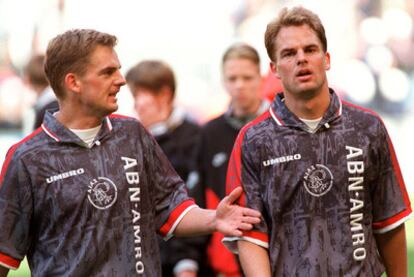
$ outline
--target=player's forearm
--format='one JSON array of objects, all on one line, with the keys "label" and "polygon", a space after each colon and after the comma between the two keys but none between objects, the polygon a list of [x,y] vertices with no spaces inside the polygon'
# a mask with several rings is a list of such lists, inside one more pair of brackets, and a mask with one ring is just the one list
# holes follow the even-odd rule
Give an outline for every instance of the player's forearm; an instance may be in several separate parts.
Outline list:
[{"label": "player's forearm", "polygon": [[381,257],[382,256],[384,264],[386,268],[386,272],[388,277],[407,277],[407,248],[406,243],[405,228],[403,223],[402,225],[393,230],[390,231],[383,234],[376,234],[376,240]]},{"label": "player's forearm", "polygon": [[244,240],[239,240],[237,243],[239,254],[240,261],[244,274],[248,277],[271,277],[270,263],[267,250],[262,247]]},{"label": "player's forearm", "polygon": [[209,234],[216,230],[216,211],[212,210],[202,209],[198,207],[195,207],[188,212],[182,219],[177,226],[174,232],[174,235],[179,237],[184,236],[195,236]]},{"label": "player's forearm", "polygon": [[4,267],[0,265],[0,277],[6,277],[9,271],[9,269]]}]

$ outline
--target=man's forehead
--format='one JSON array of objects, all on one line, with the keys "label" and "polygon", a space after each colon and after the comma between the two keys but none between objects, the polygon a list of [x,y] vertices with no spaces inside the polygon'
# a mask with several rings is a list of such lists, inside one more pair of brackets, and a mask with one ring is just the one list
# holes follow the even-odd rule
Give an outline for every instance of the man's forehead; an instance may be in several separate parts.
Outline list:
[{"label": "man's forehead", "polygon": [[114,48],[113,47],[105,46],[97,46],[91,53],[89,58],[89,62],[91,65],[95,65],[101,67],[119,67],[121,66],[116,52]]},{"label": "man's forehead", "polygon": [[278,52],[286,48],[301,46],[316,45],[321,46],[321,43],[317,34],[316,31],[311,28],[306,24],[297,26],[295,25],[282,27],[278,33],[275,39],[275,45]]}]

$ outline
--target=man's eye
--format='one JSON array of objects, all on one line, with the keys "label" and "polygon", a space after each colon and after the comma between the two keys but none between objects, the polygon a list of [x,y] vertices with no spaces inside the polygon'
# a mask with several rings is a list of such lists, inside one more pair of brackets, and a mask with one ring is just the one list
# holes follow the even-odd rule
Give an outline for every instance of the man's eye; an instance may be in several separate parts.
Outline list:
[{"label": "man's eye", "polygon": [[292,52],[286,52],[282,54],[282,57],[290,57],[294,55],[294,53]]}]

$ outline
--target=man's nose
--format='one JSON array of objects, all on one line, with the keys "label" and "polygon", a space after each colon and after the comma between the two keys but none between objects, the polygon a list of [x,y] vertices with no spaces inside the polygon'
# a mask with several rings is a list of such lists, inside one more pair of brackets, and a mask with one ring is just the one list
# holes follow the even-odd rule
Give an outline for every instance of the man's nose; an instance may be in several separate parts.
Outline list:
[{"label": "man's nose", "polygon": [[122,86],[126,84],[126,81],[123,75],[118,71],[117,85],[118,84],[120,86]]},{"label": "man's nose", "polygon": [[299,50],[297,53],[297,63],[300,64],[306,62],[306,56],[304,51],[303,50]]}]

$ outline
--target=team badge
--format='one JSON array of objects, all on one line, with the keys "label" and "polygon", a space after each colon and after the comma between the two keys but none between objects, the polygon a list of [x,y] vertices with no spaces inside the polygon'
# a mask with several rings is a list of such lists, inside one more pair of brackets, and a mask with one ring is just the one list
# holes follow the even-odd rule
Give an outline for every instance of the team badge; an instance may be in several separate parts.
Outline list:
[{"label": "team badge", "polygon": [[305,174],[303,183],[306,190],[312,195],[318,197],[323,195],[327,193],[331,189],[333,182],[333,176],[330,170],[326,166],[319,164],[315,164],[317,165],[313,165],[307,169]]},{"label": "team badge", "polygon": [[97,179],[93,179],[90,183],[88,187],[88,198],[91,204],[98,209],[106,209],[112,206],[116,202],[117,196],[117,188],[113,182],[109,179],[104,177],[98,177]]}]

